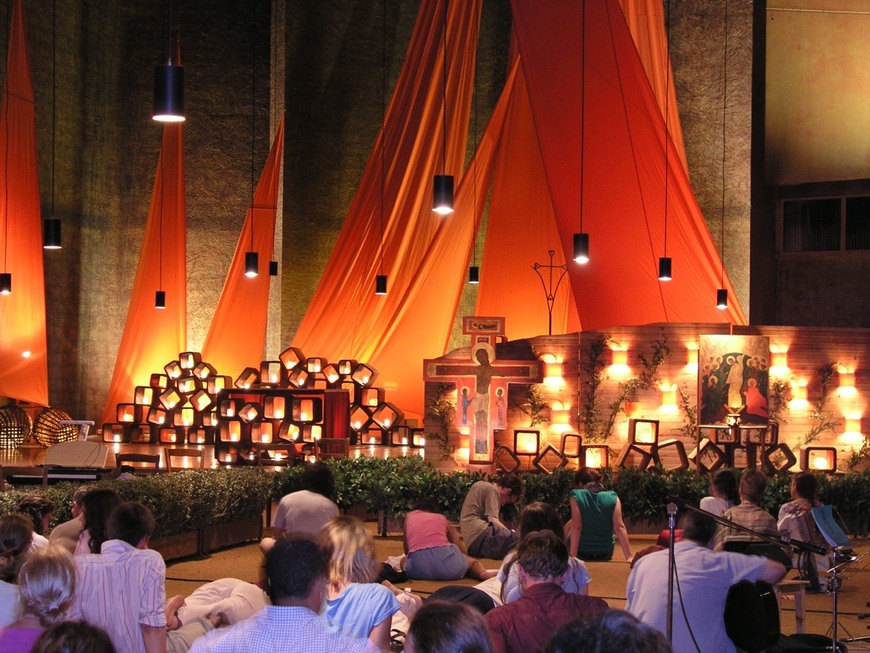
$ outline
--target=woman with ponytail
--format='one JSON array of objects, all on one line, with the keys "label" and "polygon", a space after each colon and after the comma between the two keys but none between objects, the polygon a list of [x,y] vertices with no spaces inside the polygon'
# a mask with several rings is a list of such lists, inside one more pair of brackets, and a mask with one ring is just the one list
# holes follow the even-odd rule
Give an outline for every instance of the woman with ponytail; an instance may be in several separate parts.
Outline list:
[{"label": "woman with ponytail", "polygon": [[24,612],[19,619],[7,627],[0,629],[0,651],[7,653],[27,653],[45,629],[69,617],[67,613],[72,604],[75,594],[76,571],[71,555],[64,549],[55,545],[50,545],[32,553],[19,572],[19,584],[20,602]]}]

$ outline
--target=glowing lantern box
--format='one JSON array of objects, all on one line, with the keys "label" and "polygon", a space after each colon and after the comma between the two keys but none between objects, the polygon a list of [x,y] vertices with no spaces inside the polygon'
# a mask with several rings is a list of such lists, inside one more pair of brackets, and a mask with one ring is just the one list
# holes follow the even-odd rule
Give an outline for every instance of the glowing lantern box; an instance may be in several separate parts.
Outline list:
[{"label": "glowing lantern box", "polygon": [[259,377],[262,385],[267,386],[272,386],[281,385],[283,378],[283,364],[279,361],[262,361],[260,364],[259,373]]},{"label": "glowing lantern box", "polygon": [[359,363],[355,368],[351,376],[352,380],[358,385],[364,387],[368,387],[373,384],[377,374],[376,370],[363,363]]},{"label": "glowing lantern box", "polygon": [[309,382],[310,374],[304,367],[297,367],[290,371],[288,376],[288,380],[290,384],[297,388],[305,388]]},{"label": "glowing lantern box", "polygon": [[153,403],[155,394],[155,388],[151,386],[138,386],[135,388],[134,399],[134,403],[138,405],[149,406]]},{"label": "glowing lantern box", "polygon": [[373,414],[373,421],[385,430],[389,430],[395,427],[403,418],[403,413],[399,411],[396,407],[388,402],[385,402],[378,407]]},{"label": "glowing lantern box", "polygon": [[294,347],[290,347],[282,352],[279,356],[279,359],[286,370],[291,370],[303,363],[305,359],[304,355],[300,349]]},{"label": "glowing lantern box", "polygon": [[165,444],[178,444],[183,443],[183,437],[179,434],[184,432],[180,429],[168,427],[159,428],[158,442]]},{"label": "glowing lantern box", "polygon": [[201,413],[209,408],[214,404],[212,398],[207,391],[201,389],[190,398],[189,402],[193,409],[200,413]]},{"label": "glowing lantern box", "polygon": [[251,441],[254,443],[272,443],[274,438],[274,428],[272,422],[267,421],[265,422],[253,423],[251,431]]},{"label": "glowing lantern box", "polygon": [[217,395],[223,389],[232,387],[232,381],[231,377],[224,375],[214,375],[207,378],[206,383],[206,389],[209,394],[213,396]]},{"label": "glowing lantern box", "polygon": [[185,377],[178,380],[176,386],[178,392],[184,395],[190,395],[195,393],[201,389],[202,383],[200,379],[194,376]]},{"label": "glowing lantern box", "polygon": [[263,411],[265,419],[283,420],[287,414],[287,398],[279,395],[267,396],[264,398]]},{"label": "glowing lantern box", "polygon": [[322,421],[323,417],[323,404],[322,399],[315,397],[294,397],[291,401],[291,412],[293,421],[299,423],[318,423]]},{"label": "glowing lantern box", "polygon": [[695,461],[699,468],[706,472],[711,472],[723,466],[727,459],[726,453],[708,438],[702,438],[698,446],[690,453],[688,457],[691,461]]},{"label": "glowing lantern box", "polygon": [[174,388],[169,388],[159,395],[160,404],[167,410],[171,410],[177,406],[183,399],[182,395]]},{"label": "glowing lantern box", "polygon": [[164,370],[169,379],[174,380],[182,377],[184,370],[178,360],[167,363],[164,367]]},{"label": "glowing lantern box", "polygon": [[130,437],[131,429],[129,425],[120,423],[104,423],[102,429],[102,441],[106,443],[126,443],[130,441]]},{"label": "glowing lantern box", "polygon": [[251,367],[246,367],[236,379],[234,383],[235,387],[243,389],[247,389],[259,382],[259,375],[257,370]]},{"label": "glowing lantern box", "polygon": [[537,455],[540,447],[540,430],[528,430],[514,429],[514,452],[519,455]]},{"label": "glowing lantern box", "polygon": [[605,445],[582,445],[582,466],[586,467],[603,469],[609,467],[609,448]]},{"label": "glowing lantern box", "polygon": [[338,363],[337,368],[338,372],[343,376],[350,376],[356,368],[358,364],[358,361],[351,359],[341,359]]},{"label": "glowing lantern box", "polygon": [[196,366],[202,362],[202,357],[200,352],[184,352],[179,355],[178,363],[183,370],[193,370]]},{"label": "glowing lantern box", "polygon": [[165,374],[156,374],[151,374],[149,382],[149,386],[156,388],[165,389],[169,387],[170,381],[169,377]]},{"label": "glowing lantern box", "polygon": [[649,445],[653,445],[657,444],[659,435],[659,420],[637,419],[629,419],[629,440],[632,444]]},{"label": "glowing lantern box", "polygon": [[211,365],[204,362],[200,362],[193,368],[192,372],[194,376],[203,381],[206,381],[211,376],[217,375],[216,369]]},{"label": "glowing lantern box", "polygon": [[154,406],[148,411],[147,422],[157,426],[161,426],[167,422],[168,412],[159,406]]},{"label": "glowing lantern box", "polygon": [[195,425],[196,421],[196,414],[192,406],[188,404],[173,411],[173,425],[177,427],[190,427]]},{"label": "glowing lantern box", "polygon": [[156,427],[146,424],[142,424],[132,427],[130,434],[130,443],[146,443],[151,444],[157,442],[157,436]]},{"label": "glowing lantern box", "polygon": [[247,424],[249,424],[261,418],[261,409],[259,405],[252,402],[248,402],[239,409],[238,415],[241,420]]},{"label": "glowing lantern box", "polygon": [[306,367],[309,373],[314,374],[318,374],[323,371],[327,364],[327,360],[325,358],[317,357],[313,357],[306,360]]},{"label": "glowing lantern box", "polygon": [[800,468],[804,471],[816,471],[830,473],[835,472],[837,467],[837,449],[833,447],[809,446],[802,448],[800,454]]},{"label": "glowing lantern box", "polygon": [[240,404],[240,401],[235,399],[220,399],[218,403],[218,407],[220,418],[233,418],[237,416]]},{"label": "glowing lantern box", "polygon": [[331,387],[335,387],[335,385],[341,381],[343,375],[339,371],[337,364],[328,364],[323,370],[323,377]]},{"label": "glowing lantern box", "polygon": [[121,403],[116,405],[116,421],[120,423],[124,423],[128,424],[141,422],[142,408],[135,404],[125,403]]}]

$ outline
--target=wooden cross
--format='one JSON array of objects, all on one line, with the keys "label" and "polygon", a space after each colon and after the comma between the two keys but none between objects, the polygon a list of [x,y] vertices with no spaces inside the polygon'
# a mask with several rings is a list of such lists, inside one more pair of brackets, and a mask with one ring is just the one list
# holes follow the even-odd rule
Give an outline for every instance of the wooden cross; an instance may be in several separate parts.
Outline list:
[{"label": "wooden cross", "polygon": [[512,383],[537,383],[543,380],[542,367],[540,360],[496,360],[495,347],[497,340],[504,336],[504,318],[463,317],[463,334],[471,336],[471,364],[442,358],[424,360],[424,380],[428,382],[452,383],[460,388],[458,414],[460,426],[470,427],[470,436],[469,464],[491,464],[493,460],[494,440],[494,429],[505,427],[508,387]]}]

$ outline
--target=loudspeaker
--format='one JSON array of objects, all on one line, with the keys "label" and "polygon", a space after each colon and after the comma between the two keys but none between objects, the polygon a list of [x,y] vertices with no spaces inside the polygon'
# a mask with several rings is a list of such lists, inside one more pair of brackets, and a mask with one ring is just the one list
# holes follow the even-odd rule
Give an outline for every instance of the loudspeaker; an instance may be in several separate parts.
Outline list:
[{"label": "loudspeaker", "polygon": [[85,467],[103,468],[107,467],[107,457],[109,453],[109,448],[101,443],[89,441],[75,441],[71,442],[64,442],[53,445],[48,451],[44,463],[49,466],[74,467],[80,468]]}]

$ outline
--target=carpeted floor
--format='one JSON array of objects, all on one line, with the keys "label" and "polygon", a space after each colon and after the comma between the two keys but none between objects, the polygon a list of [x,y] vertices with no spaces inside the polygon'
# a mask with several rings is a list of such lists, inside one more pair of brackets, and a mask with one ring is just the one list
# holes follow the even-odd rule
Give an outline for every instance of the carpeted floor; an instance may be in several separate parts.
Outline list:
[{"label": "carpeted floor", "polygon": [[[167,567],[167,596],[178,594],[187,595],[202,583],[224,577],[234,577],[254,583],[260,578],[263,560],[257,544],[250,544],[219,551],[204,559],[189,559],[169,563]],[[845,569],[842,588],[838,593],[839,639],[867,637],[870,620],[860,620],[860,615],[869,613],[870,589],[870,540],[856,540],[854,549],[861,557]],[[591,578],[590,593],[605,599],[611,607],[622,608],[625,603],[625,589],[629,568],[625,562],[587,562]],[[805,620],[804,633],[828,634],[832,624],[833,596],[822,594],[806,594],[804,604]],[[390,556],[399,556],[402,552],[402,535],[374,536],[379,560],[385,560]],[[786,595],[781,602],[781,631],[787,635],[795,632],[795,601]],[[410,581],[401,585],[424,597],[445,583],[430,581]],[[640,550],[653,542],[654,536],[631,536],[632,551]],[[870,642],[855,642],[849,644],[849,651],[870,650]],[[500,561],[483,560],[485,565],[494,569],[499,567]],[[473,585],[477,581],[466,579],[459,584]],[[375,525],[371,524],[372,533],[375,534]]]}]

